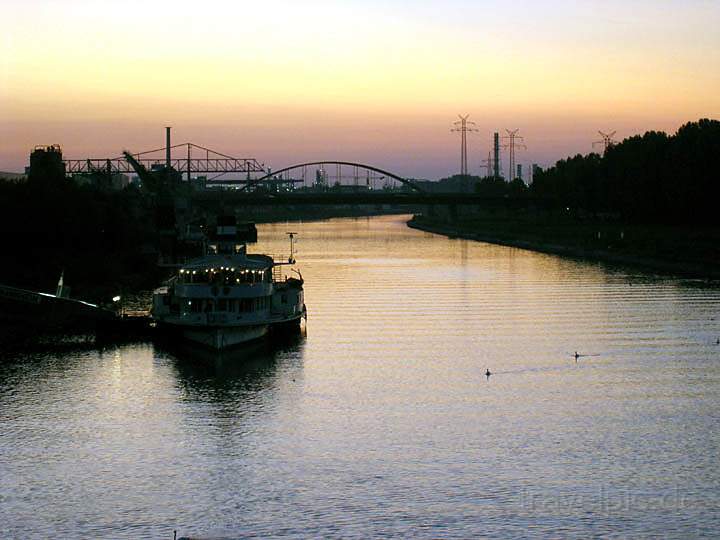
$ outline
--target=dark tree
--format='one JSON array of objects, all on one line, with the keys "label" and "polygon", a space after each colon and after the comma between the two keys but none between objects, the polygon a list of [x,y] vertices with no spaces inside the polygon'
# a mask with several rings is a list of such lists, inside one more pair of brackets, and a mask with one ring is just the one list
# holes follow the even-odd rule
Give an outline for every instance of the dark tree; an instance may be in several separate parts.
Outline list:
[{"label": "dark tree", "polygon": [[623,221],[630,223],[687,224],[720,225],[720,213],[716,210],[720,195],[720,182],[713,162],[720,153],[720,121],[704,119],[683,125],[672,137],[660,132],[648,132],[641,136],[631,137],[609,148],[602,157],[597,154],[581,155],[558,161],[554,167],[536,172],[531,190],[535,196],[554,199],[561,206],[595,215],[602,212],[620,215]]}]

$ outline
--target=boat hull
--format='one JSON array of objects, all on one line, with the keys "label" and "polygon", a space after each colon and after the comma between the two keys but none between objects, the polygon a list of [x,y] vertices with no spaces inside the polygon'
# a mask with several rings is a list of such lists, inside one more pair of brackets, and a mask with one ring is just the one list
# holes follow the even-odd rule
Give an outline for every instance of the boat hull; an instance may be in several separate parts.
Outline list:
[{"label": "boat hull", "polygon": [[216,350],[222,350],[238,346],[265,337],[268,332],[268,325],[259,325],[257,326],[231,327],[188,328],[182,329],[183,337],[187,340],[209,347]]},{"label": "boat hull", "polygon": [[300,316],[299,318],[279,323],[237,326],[197,326],[170,324],[160,324],[161,329],[172,337],[178,337],[184,340],[214,350],[219,351],[237,347],[280,333],[285,333],[298,328],[300,324]]}]

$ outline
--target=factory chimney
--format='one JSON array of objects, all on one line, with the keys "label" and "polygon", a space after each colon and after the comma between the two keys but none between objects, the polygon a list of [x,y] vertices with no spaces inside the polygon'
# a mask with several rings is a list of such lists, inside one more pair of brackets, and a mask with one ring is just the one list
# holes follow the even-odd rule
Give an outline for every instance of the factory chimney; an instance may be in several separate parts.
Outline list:
[{"label": "factory chimney", "polygon": [[495,180],[500,179],[500,156],[499,133],[495,132],[493,136],[493,176]]},{"label": "factory chimney", "polygon": [[166,169],[169,170],[171,166],[171,127],[166,127]]}]

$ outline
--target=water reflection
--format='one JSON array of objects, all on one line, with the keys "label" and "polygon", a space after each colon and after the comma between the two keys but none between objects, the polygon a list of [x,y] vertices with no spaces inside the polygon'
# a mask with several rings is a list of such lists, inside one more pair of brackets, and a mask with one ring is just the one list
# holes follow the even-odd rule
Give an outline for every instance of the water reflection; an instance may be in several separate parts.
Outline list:
[{"label": "water reflection", "polygon": [[[156,356],[167,360],[173,366],[179,383],[189,398],[216,401],[232,399],[246,392],[267,390],[274,384],[279,371],[293,372],[301,369],[302,350],[304,346],[306,337],[304,331],[291,335],[274,337],[270,340],[259,340],[254,343],[224,351],[214,351],[185,342],[156,342]],[[299,359],[290,365],[282,363],[289,358]]]},{"label": "water reflection", "polygon": [[[308,336],[283,344],[218,355],[148,343],[27,353],[0,363],[0,478],[0,537],[171,538],[173,529],[190,536],[221,530],[229,537],[541,537],[656,536],[691,537],[720,527],[717,413],[720,393],[720,292],[717,287],[515,249],[440,237],[408,229],[400,217],[263,225],[255,252],[284,253],[287,230],[299,230],[298,259],[307,284]],[[653,497],[671,502],[670,507],[650,507]],[[614,504],[618,492],[630,502],[621,508]],[[573,359],[573,351],[602,356]]]}]

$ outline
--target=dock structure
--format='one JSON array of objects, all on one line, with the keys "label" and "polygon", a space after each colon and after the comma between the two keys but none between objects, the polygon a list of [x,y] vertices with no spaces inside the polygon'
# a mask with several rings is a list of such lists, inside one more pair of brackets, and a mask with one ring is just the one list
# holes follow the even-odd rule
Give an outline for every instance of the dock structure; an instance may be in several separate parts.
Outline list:
[{"label": "dock structure", "polygon": [[93,335],[105,342],[147,338],[153,335],[154,323],[149,311],[117,311],[76,299],[70,298],[62,294],[62,286],[59,287],[58,294],[43,293],[4,285],[0,285],[0,343],[24,342],[40,335]]},{"label": "dock structure", "polygon": [[103,322],[98,328],[98,336],[104,341],[120,341],[135,340],[152,337],[154,335],[155,325],[149,311],[130,311],[117,314],[114,318]]}]

